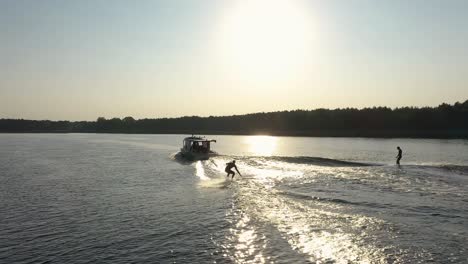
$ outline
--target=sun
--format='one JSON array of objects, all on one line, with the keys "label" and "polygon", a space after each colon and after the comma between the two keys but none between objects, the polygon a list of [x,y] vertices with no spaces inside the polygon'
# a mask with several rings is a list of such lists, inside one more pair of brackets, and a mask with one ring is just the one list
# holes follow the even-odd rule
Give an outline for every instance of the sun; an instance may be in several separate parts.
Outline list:
[{"label": "sun", "polygon": [[261,77],[283,76],[303,67],[308,57],[312,44],[312,31],[310,17],[303,1],[299,0],[239,0],[227,9],[217,32],[218,50],[226,64],[241,74],[250,74]]}]

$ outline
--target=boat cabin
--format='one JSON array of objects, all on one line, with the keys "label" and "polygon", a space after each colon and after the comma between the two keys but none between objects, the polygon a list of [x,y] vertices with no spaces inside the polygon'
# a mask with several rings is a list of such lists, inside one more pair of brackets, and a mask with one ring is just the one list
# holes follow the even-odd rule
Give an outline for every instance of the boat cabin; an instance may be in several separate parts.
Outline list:
[{"label": "boat cabin", "polygon": [[201,137],[191,136],[193,137],[188,137],[183,140],[183,145],[182,150],[183,152],[200,153],[210,153],[211,151],[211,142],[216,142],[216,140],[212,140]]}]

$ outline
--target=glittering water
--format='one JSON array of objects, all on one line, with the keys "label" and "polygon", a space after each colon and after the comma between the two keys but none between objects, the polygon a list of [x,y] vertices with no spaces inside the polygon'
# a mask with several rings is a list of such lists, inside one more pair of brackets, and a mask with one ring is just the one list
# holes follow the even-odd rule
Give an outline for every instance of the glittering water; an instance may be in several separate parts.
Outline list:
[{"label": "glittering water", "polygon": [[[13,134],[0,134],[0,263],[391,263],[468,263],[468,140],[312,138],[213,136],[219,141],[214,146],[220,155],[209,160],[190,163],[180,159],[176,154],[184,137],[177,135]],[[225,179],[224,164],[235,158],[243,177],[237,177],[232,181]],[[403,148],[402,167],[393,165],[397,144]]]}]

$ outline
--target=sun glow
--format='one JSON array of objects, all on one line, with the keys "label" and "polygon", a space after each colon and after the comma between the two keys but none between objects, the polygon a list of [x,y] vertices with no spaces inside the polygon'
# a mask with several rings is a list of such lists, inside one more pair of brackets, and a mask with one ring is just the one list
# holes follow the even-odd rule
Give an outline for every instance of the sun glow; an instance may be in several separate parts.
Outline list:
[{"label": "sun glow", "polygon": [[287,0],[238,0],[226,13],[223,17],[223,21],[217,34],[220,41],[219,50],[225,63],[229,64],[230,68],[239,73],[271,78],[281,76],[285,77],[304,67],[304,63],[307,61],[312,44],[311,38],[312,34],[310,16],[306,11],[304,2],[300,0],[295,1]]},{"label": "sun glow", "polygon": [[268,136],[250,136],[246,138],[246,142],[248,145],[250,153],[251,152],[256,155],[267,156],[268,156],[272,155],[276,148],[277,143],[277,139],[276,137]]}]

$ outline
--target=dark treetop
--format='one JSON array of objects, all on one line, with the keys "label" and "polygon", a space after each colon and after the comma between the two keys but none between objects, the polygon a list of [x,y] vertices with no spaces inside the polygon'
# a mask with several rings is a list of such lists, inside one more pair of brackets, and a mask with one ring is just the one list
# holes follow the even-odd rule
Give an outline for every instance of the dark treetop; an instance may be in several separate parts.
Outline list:
[{"label": "dark treetop", "polygon": [[359,109],[351,108],[328,110],[330,109],[302,110],[286,111],[228,116],[214,116],[206,117],[188,116],[176,118],[143,119],[137,120],[131,117],[106,119],[100,116],[96,121],[62,121],[10,119],[0,119],[0,132],[11,133],[37,132],[60,133],[78,132],[101,133],[146,133],[169,134],[259,134],[301,136],[335,136],[358,137],[414,137],[437,138],[468,138],[468,100],[463,103],[447,104],[442,104],[437,107],[406,107],[393,109],[386,107],[378,107]]}]

